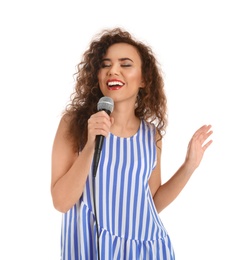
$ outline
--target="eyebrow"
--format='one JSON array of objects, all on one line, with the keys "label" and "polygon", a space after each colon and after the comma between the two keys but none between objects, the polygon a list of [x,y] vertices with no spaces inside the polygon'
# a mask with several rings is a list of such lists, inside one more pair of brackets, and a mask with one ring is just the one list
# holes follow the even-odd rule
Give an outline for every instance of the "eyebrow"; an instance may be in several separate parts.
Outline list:
[{"label": "eyebrow", "polygon": [[[128,60],[132,62],[134,61],[129,58],[120,58],[119,61],[124,61]],[[101,60],[103,61],[110,61],[112,60],[108,58],[104,58],[104,59]]]}]

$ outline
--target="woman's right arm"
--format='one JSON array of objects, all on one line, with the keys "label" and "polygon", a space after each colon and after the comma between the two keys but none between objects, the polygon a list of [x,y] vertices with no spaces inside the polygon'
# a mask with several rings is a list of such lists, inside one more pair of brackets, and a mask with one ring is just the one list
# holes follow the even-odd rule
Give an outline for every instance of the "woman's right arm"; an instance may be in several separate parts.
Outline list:
[{"label": "woman's right arm", "polygon": [[71,141],[66,137],[68,126],[68,121],[63,117],[60,122],[56,133],[53,145],[52,152],[52,164],[51,189],[51,193],[54,207],[59,211],[66,212],[77,202],[81,195],[83,191],[88,174],[90,170],[94,149],[94,142],[88,143],[79,154],[73,150]]},{"label": "woman's right arm", "polygon": [[52,152],[52,164],[51,189],[51,193],[54,207],[59,211],[66,212],[78,201],[82,194],[89,173],[93,158],[95,145],[95,140],[97,135],[107,136],[109,132],[112,122],[112,120],[106,112],[101,111],[92,115],[88,121],[88,135],[86,144],[83,149],[79,154],[73,150],[73,146],[70,140],[66,137],[68,128],[69,121],[63,116],[59,124],[54,140]]}]

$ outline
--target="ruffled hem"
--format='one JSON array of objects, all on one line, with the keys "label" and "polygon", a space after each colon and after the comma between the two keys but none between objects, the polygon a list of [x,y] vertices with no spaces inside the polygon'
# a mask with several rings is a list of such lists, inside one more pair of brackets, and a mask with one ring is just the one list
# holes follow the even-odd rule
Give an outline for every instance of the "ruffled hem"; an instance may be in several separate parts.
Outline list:
[{"label": "ruffled hem", "polygon": [[105,260],[148,260],[146,259],[153,260],[174,260],[175,258],[174,253],[169,236],[166,233],[166,236],[160,239],[154,240],[142,241],[131,239],[127,239],[112,235],[106,230],[102,229],[99,240],[100,259]]}]

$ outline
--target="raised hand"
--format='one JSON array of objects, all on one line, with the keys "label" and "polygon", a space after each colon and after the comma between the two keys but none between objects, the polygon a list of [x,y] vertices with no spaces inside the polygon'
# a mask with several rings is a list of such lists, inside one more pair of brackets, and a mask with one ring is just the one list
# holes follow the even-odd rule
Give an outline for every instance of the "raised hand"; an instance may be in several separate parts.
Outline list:
[{"label": "raised hand", "polygon": [[185,162],[186,166],[187,166],[193,171],[199,166],[205,152],[207,148],[211,145],[212,141],[207,139],[212,135],[213,131],[211,129],[212,125],[204,125],[198,129],[193,135],[188,145],[186,157]]}]

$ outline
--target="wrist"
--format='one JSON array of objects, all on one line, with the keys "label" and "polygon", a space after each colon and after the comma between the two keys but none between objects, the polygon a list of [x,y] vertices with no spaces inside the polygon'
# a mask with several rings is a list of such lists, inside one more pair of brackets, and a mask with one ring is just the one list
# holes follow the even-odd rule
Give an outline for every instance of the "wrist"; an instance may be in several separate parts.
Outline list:
[{"label": "wrist", "polygon": [[192,162],[188,160],[185,160],[185,161],[182,166],[186,173],[187,172],[189,174],[191,174],[195,171],[197,167]]}]

